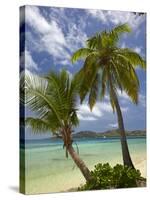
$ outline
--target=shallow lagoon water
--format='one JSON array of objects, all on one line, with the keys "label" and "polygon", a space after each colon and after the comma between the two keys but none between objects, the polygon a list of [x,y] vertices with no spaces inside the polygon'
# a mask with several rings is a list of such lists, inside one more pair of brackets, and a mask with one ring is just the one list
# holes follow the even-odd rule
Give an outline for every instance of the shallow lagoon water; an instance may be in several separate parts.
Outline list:
[{"label": "shallow lagoon water", "polygon": [[[41,193],[56,192],[67,191],[73,188],[76,188],[85,182],[84,178],[79,170],[69,156],[68,160],[65,156],[65,152],[63,148],[63,144],[60,140],[56,140],[51,141],[50,139],[45,139],[43,140],[34,140],[26,141],[25,147],[26,145],[25,156],[26,159],[25,164],[26,170],[25,174],[26,188],[26,193],[29,194]],[[119,138],[109,139],[89,139],[85,139],[77,140],[76,142],[78,146],[79,150],[79,154],[91,171],[94,167],[94,165],[100,162],[103,163],[109,162],[111,165],[115,165],[117,163],[122,163],[121,147]],[[142,175],[146,177],[146,138],[129,138],[128,141],[131,156],[135,166],[141,170]],[[76,144],[74,144],[74,148],[77,150]]]}]

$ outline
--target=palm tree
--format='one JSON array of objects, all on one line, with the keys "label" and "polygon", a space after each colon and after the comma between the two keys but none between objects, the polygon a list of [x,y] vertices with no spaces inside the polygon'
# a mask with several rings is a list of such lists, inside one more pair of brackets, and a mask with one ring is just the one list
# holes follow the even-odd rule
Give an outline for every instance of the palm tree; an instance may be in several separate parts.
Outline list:
[{"label": "palm tree", "polygon": [[91,175],[89,170],[85,164],[81,159],[74,149],[72,143],[73,143],[72,136],[72,128],[78,125],[79,122],[76,111],[76,102],[78,95],[78,85],[76,80],[74,79],[71,80],[68,73],[64,70],[62,70],[61,73],[50,72],[47,76],[41,77],[34,75],[30,73],[26,73],[21,79],[21,92],[22,96],[21,101],[27,105],[31,111],[35,113],[37,117],[28,117],[25,121],[26,125],[32,128],[33,133],[38,133],[51,132],[57,136],[62,138],[64,145],[65,150],[66,148],[66,155],[68,158],[68,152],[80,170],[87,181],[91,180]]},{"label": "palm tree", "polygon": [[118,44],[119,39],[121,34],[130,32],[131,30],[127,24],[122,24],[109,31],[105,31],[98,33],[92,37],[87,40],[86,47],[78,50],[73,54],[72,58],[72,62],[76,62],[79,58],[84,60],[84,64],[80,71],[77,73],[76,77],[78,77],[81,83],[80,95],[81,103],[85,98],[87,94],[89,94],[88,101],[91,110],[100,96],[101,101],[105,96],[106,93],[108,93],[110,98],[110,102],[112,106],[114,112],[116,111],[118,119],[118,124],[120,135],[121,143],[123,158],[124,165],[134,168],[129,152],[128,146],[126,138],[124,125],[123,118],[121,110],[118,99],[118,90],[125,91],[128,96],[129,96],[133,103],[138,104],[139,82],[135,69],[135,68],[139,66],[145,70],[145,60],[137,53],[131,49],[127,48],[120,48]]}]

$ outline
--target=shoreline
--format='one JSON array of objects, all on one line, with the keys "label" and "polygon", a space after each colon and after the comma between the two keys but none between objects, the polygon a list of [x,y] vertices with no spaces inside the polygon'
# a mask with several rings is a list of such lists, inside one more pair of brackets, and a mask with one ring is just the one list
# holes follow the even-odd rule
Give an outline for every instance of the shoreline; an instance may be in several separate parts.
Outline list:
[{"label": "shoreline", "polygon": [[[69,157],[67,160],[64,156],[64,151],[60,145],[53,146],[47,146],[44,148],[31,148],[26,150],[27,166],[26,171],[27,169],[26,178],[26,189],[27,193],[35,194],[39,191],[42,193],[70,192],[75,191],[79,187],[85,183],[85,180],[80,171],[74,164],[73,160]],[[91,142],[79,143],[80,152],[80,156],[84,161],[88,167],[90,171],[94,169],[94,166],[98,163],[108,163],[112,166],[117,164],[122,164],[122,156],[120,146],[120,141],[101,142],[94,143],[90,141]],[[129,146],[131,154],[131,157],[133,161],[135,168],[140,170],[142,176],[146,178],[146,151],[145,140],[129,140]],[[35,166],[40,166],[36,169]]]}]

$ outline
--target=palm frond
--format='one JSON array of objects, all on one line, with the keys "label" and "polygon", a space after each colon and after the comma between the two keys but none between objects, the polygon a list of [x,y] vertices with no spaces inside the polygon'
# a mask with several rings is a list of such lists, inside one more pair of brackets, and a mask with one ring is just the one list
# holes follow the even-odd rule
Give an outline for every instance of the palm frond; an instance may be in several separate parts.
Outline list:
[{"label": "palm frond", "polygon": [[39,118],[28,117],[27,119],[26,117],[25,124],[27,128],[28,126],[32,128],[33,133],[43,133],[50,132],[51,129],[49,123],[44,120],[43,120]]},{"label": "palm frond", "polygon": [[67,124],[73,126],[77,126],[79,122],[77,117],[76,110],[76,104],[78,93],[79,88],[76,78],[70,79],[67,71],[63,70],[59,73],[51,72],[45,77],[40,77],[36,75],[30,74],[26,74],[24,79],[21,84],[23,88],[24,85],[26,101],[25,102],[31,111],[36,113],[35,114],[39,117],[35,118],[31,117],[26,119],[26,125],[30,126],[35,133],[44,132],[48,130],[53,133],[58,132]]},{"label": "palm frond", "polygon": [[114,112],[115,112],[116,106],[115,105],[114,96],[112,90],[110,88],[109,98],[110,96],[110,103],[112,107],[113,111]]},{"label": "palm frond", "polygon": [[98,98],[99,86],[98,88],[99,80],[99,74],[96,74],[95,80],[93,81],[90,89],[89,96],[89,105],[92,112],[92,109],[96,102]]},{"label": "palm frond", "polygon": [[76,62],[77,60],[86,58],[89,54],[93,52],[93,50],[89,48],[82,48],[78,50],[72,55],[71,59],[72,63]]},{"label": "palm frond", "polygon": [[117,51],[118,55],[122,55],[123,56],[127,59],[128,59],[128,60],[134,67],[138,67],[139,66],[144,69],[146,69],[146,61],[137,53],[131,49],[127,48],[123,48],[125,49],[118,49]]},{"label": "palm frond", "polygon": [[124,33],[130,33],[132,31],[130,26],[126,23],[119,25],[115,27],[112,31],[113,33],[118,35],[119,36]]},{"label": "palm frond", "polygon": [[96,35],[90,38],[86,41],[86,44],[89,49],[94,50],[102,48],[102,38],[100,33],[97,33]]},{"label": "palm frond", "polygon": [[100,86],[101,84],[100,91],[100,100],[103,100],[104,97],[106,92],[108,77],[108,69],[104,67],[100,70]]},{"label": "palm frond", "polygon": [[79,120],[77,115],[76,110],[74,110],[71,115],[71,125],[74,126],[78,126],[79,124]]},{"label": "palm frond", "polygon": [[[40,117],[41,116],[42,116],[48,112],[49,110],[53,112],[57,117],[57,118],[60,123],[62,122],[60,117],[59,115],[59,111],[57,108],[56,99],[54,99],[54,94],[50,95],[47,91],[48,87],[47,88],[48,84],[47,82],[44,78],[34,75],[30,74],[25,76],[25,89],[26,105],[34,112],[38,113]],[[58,96],[57,97],[58,99]]]},{"label": "palm frond", "polygon": [[[146,69],[146,63],[144,59],[137,53],[131,49],[127,48],[118,48],[118,42],[122,34],[131,32],[131,27],[126,23],[115,27],[111,30],[106,31],[106,30],[96,34],[92,37],[88,39],[85,46],[86,48],[79,49],[73,56],[73,61],[80,59],[84,59],[84,63],[82,68],[76,76],[80,83],[80,93],[79,91],[81,103],[85,99],[88,94],[89,96],[89,103],[91,110],[94,105],[96,101],[97,89],[100,93],[100,97],[101,101],[104,98],[106,91],[110,92],[110,101],[114,111],[115,109],[115,104],[113,98],[113,92],[111,92],[110,83],[109,77],[111,78],[114,89],[117,95],[117,89],[124,90],[131,99],[133,103],[138,103],[138,95],[140,84],[135,69],[137,67],[141,67],[142,69]],[[97,83],[96,78],[96,74],[99,74],[99,83],[97,87],[94,81]]]},{"label": "palm frond", "polygon": [[132,100],[132,101],[134,101],[132,102],[137,104],[138,103],[138,99],[139,85],[139,81],[137,76],[135,72],[133,67],[130,68],[130,70],[126,70],[121,67],[118,66],[116,67],[119,75],[120,85],[121,83],[122,88]]},{"label": "palm frond", "polygon": [[[123,25],[119,25],[115,27],[115,28],[110,31],[103,31],[100,33],[101,37],[101,48],[110,48],[116,46],[120,38],[120,37],[122,34],[131,32],[131,29],[128,24],[121,24]],[[96,44],[96,41],[95,42]],[[98,44],[98,41],[97,42]]]},{"label": "palm frond", "polygon": [[97,63],[97,55],[95,56],[91,55],[87,57],[84,63],[83,69],[80,72],[80,77],[82,76],[81,80],[80,78],[81,86],[80,84],[80,89],[79,93],[81,102],[82,103],[85,98],[86,94],[87,95],[95,81],[97,80],[96,75],[97,77],[97,71],[99,67],[99,65]]}]

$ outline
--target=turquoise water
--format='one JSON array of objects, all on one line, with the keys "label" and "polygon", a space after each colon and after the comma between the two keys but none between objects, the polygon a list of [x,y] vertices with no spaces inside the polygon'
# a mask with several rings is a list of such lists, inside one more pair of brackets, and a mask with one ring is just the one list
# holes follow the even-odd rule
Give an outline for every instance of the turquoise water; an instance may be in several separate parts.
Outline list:
[{"label": "turquoise water", "polygon": [[[79,185],[84,183],[85,181],[82,175],[79,170],[75,165],[71,158],[66,159],[65,153],[62,142],[58,141],[42,140],[32,141],[34,140],[26,142],[25,158],[26,160],[25,164],[26,170],[26,174],[25,178],[26,182],[26,193],[30,194],[33,193],[38,193],[55,192],[66,191],[79,186]],[[113,165],[117,163],[122,163],[120,140],[118,138],[114,139],[83,139],[80,141],[76,141],[78,145],[79,150],[79,154],[91,171],[93,169],[94,165],[100,162],[103,163],[108,162]],[[128,140],[129,148],[132,159],[137,168],[139,167],[143,175],[146,176],[146,138],[133,138]],[[76,145],[74,143],[74,148],[77,149]],[[144,169],[142,168],[144,164]]]}]

